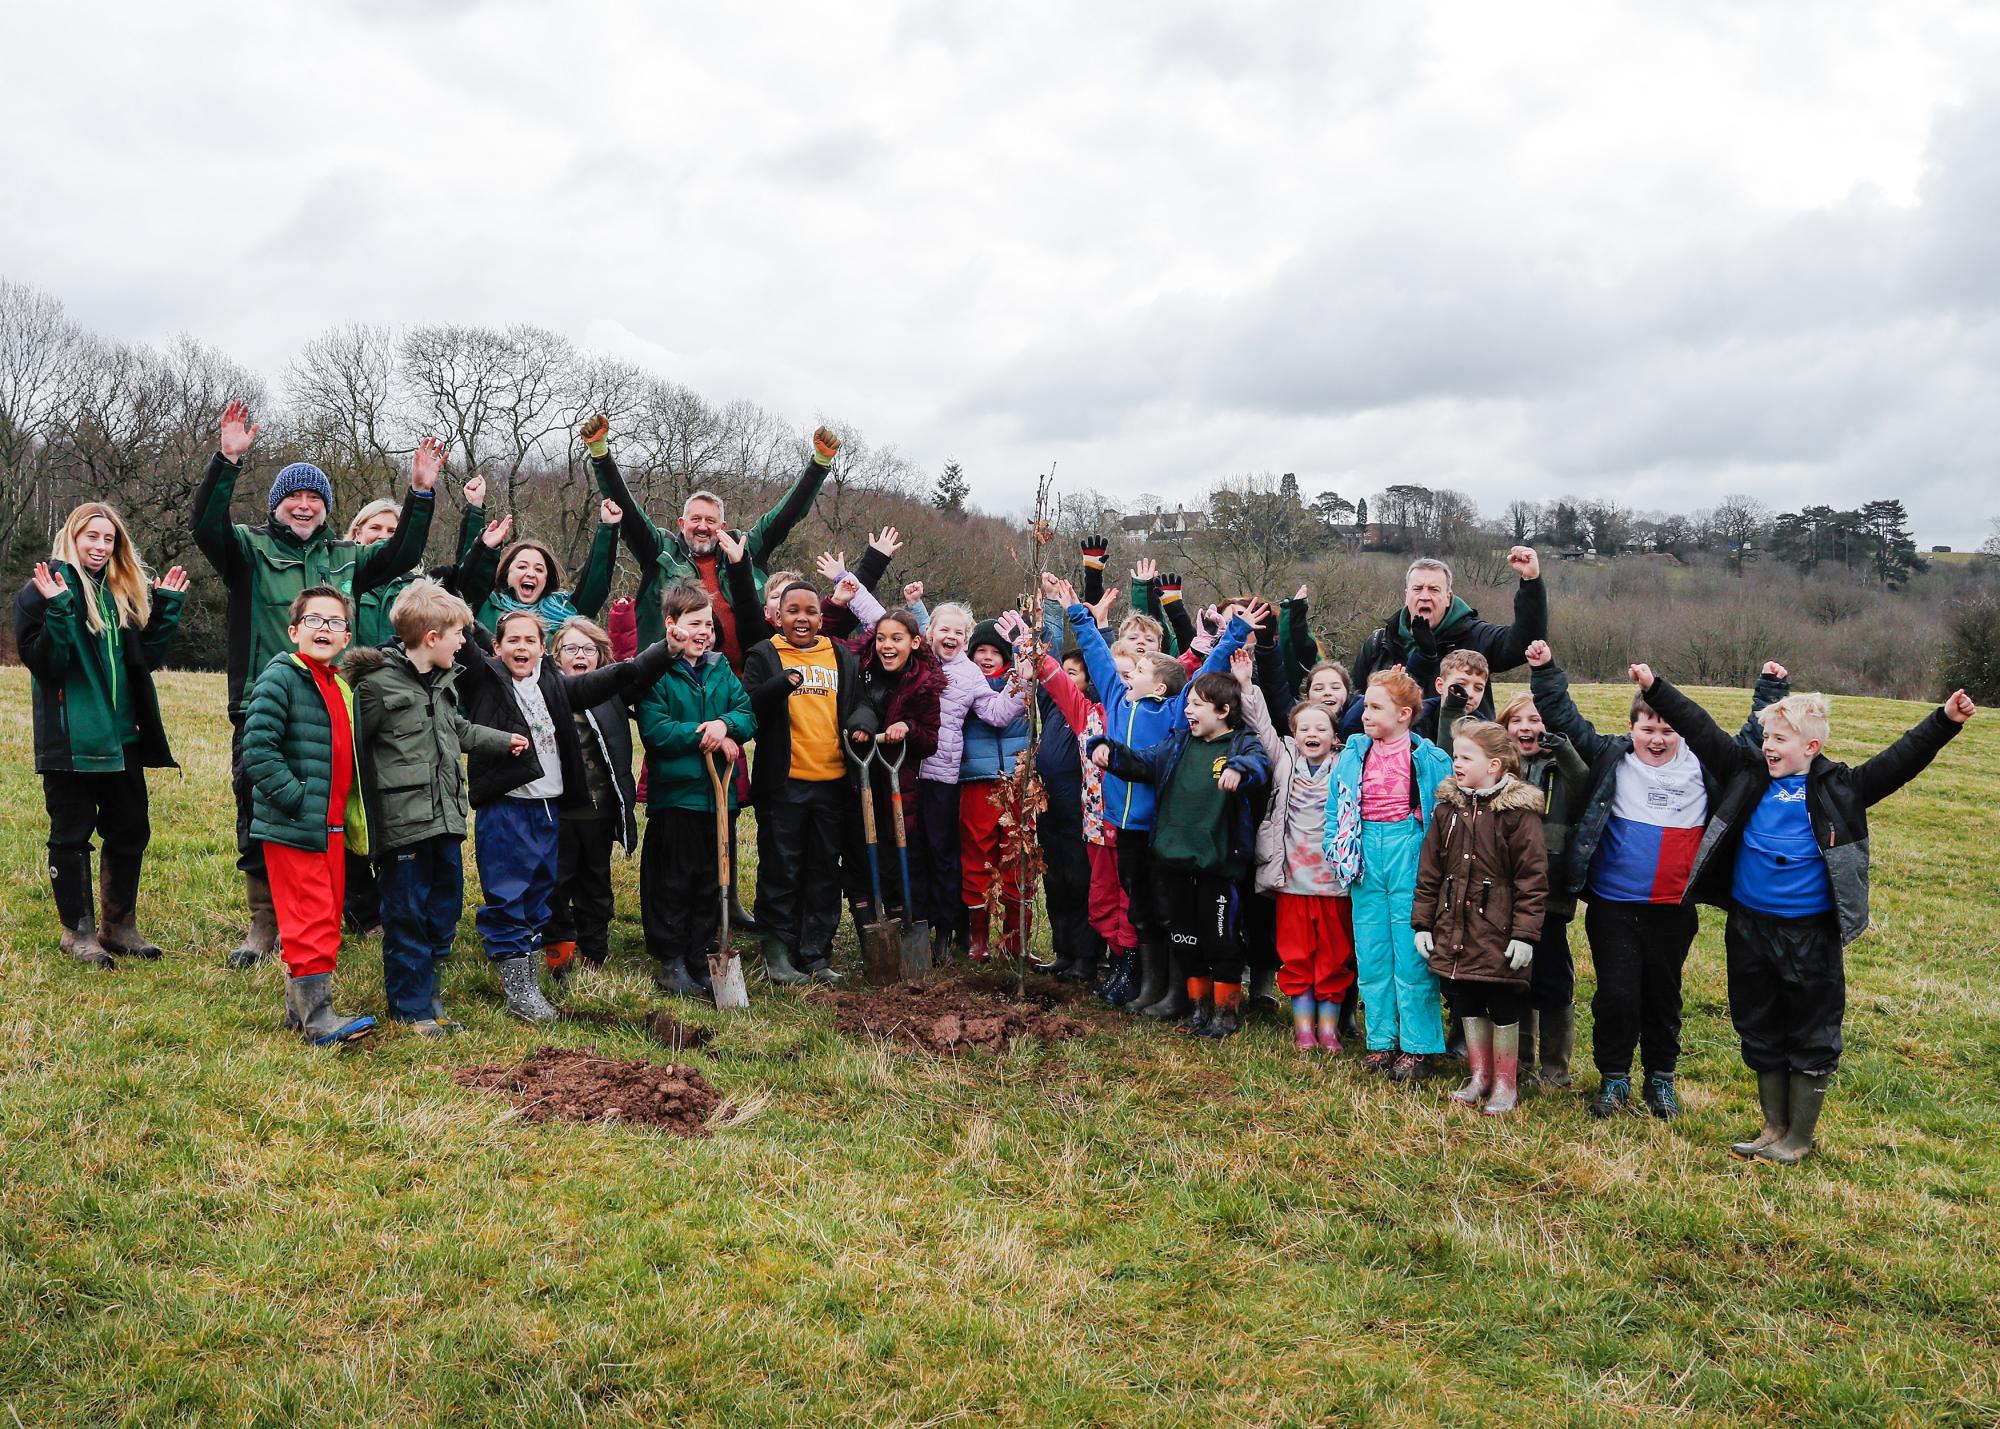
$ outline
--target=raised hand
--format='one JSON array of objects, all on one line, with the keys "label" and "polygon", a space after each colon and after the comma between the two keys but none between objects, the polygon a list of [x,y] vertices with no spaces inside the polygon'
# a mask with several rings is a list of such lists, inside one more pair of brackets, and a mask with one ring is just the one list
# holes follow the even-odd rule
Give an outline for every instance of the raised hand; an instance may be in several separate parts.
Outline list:
[{"label": "raised hand", "polygon": [[1762,674],[1781,680],[1789,680],[1789,673],[1786,667],[1776,661],[1767,661],[1762,668]]},{"label": "raised hand", "polygon": [[670,624],[665,627],[663,638],[672,654],[686,654],[688,647],[688,636],[677,624]]},{"label": "raised hand", "polygon": [[484,475],[475,475],[464,484],[462,494],[465,505],[474,508],[484,508],[487,485],[487,480]]},{"label": "raised hand", "polygon": [[1108,627],[1112,608],[1118,599],[1118,593],[1115,588],[1105,590],[1099,600],[1090,607],[1093,613],[1093,619],[1097,625]]},{"label": "raised hand", "polygon": [[727,562],[732,565],[741,562],[747,549],[747,538],[739,536],[728,529],[719,529],[716,538],[718,546],[722,551]]},{"label": "raised hand", "polygon": [[1272,615],[1272,608],[1268,603],[1260,599],[1253,599],[1242,609],[1242,614],[1254,630],[1259,631],[1266,629]]},{"label": "raised hand", "polygon": [[831,465],[841,446],[841,438],[827,426],[820,426],[814,431],[813,438],[815,460],[821,465]]},{"label": "raised hand", "polygon": [[446,449],[443,440],[435,436],[427,436],[420,441],[412,457],[411,483],[414,490],[421,492],[433,491],[437,478],[445,465]]},{"label": "raised hand", "polygon": [[1202,609],[1196,619],[1197,633],[1218,632],[1224,624],[1219,607],[1213,602]]},{"label": "raised hand", "polygon": [[1026,621],[1018,610],[1009,609],[996,618],[995,626],[999,633],[1013,645],[1020,645],[1030,637],[1031,631]]},{"label": "raised hand", "polygon": [[610,423],[606,413],[599,411],[588,417],[579,429],[579,439],[588,447],[606,441],[610,431]]},{"label": "raised hand", "polygon": [[488,522],[480,538],[481,542],[490,549],[497,549],[509,539],[513,528],[514,516],[510,513],[497,521]]},{"label": "raised hand", "polygon": [[239,462],[257,437],[260,428],[252,422],[248,405],[239,399],[228,403],[222,416],[219,443],[220,454],[231,463]]},{"label": "raised hand", "polygon": [[47,562],[37,562],[33,572],[33,582],[38,592],[45,601],[51,600],[68,589],[65,578],[59,571],[52,571]]},{"label": "raised hand", "polygon": [[1078,596],[1072,583],[1065,579],[1057,578],[1051,586],[1045,585],[1045,592],[1066,609],[1078,602]]},{"label": "raised hand", "polygon": [[1649,691],[1655,682],[1656,676],[1650,665],[1643,663],[1634,663],[1629,666],[1629,675],[1636,686],[1643,691]]},{"label": "raised hand", "polygon": [[815,568],[822,579],[830,583],[837,581],[842,572],[846,570],[845,553],[823,552],[814,560]]},{"label": "raised hand", "polygon": [[1302,583],[1298,588],[1293,598],[1296,601],[1305,601],[1309,600],[1309,585]]},{"label": "raised hand", "polygon": [[1146,583],[1152,582],[1158,576],[1158,564],[1155,558],[1140,558],[1131,569],[1131,576],[1134,580]]},{"label": "raised hand", "polygon": [[1159,585],[1163,598],[1170,593],[1179,593],[1182,588],[1181,578],[1178,572],[1162,572],[1159,577]]},{"label": "raised hand", "polygon": [[622,520],[623,511],[621,506],[615,501],[609,498],[605,498],[600,502],[599,513],[600,524],[614,526]]},{"label": "raised hand", "polygon": [[1507,559],[1509,565],[1523,581],[1537,579],[1540,575],[1539,556],[1532,547],[1518,545],[1511,548]]},{"label": "raised hand", "polygon": [[1542,668],[1553,661],[1553,651],[1546,640],[1536,640],[1526,647],[1524,654],[1527,662],[1531,667]]},{"label": "raised hand", "polygon": [[1943,707],[1947,717],[1960,724],[1968,722],[1977,712],[1977,705],[1964,689],[1959,689],[1954,692],[1945,703]]},{"label": "raised hand", "polygon": [[185,593],[189,585],[189,579],[187,573],[183,567],[176,565],[169,569],[156,583],[156,589],[171,593]]},{"label": "raised hand", "polygon": [[923,581],[913,581],[905,584],[902,590],[902,601],[905,606],[913,607],[922,601],[925,587]]},{"label": "raised hand", "polygon": [[1230,666],[1231,674],[1246,693],[1252,687],[1255,664],[1254,657],[1248,648],[1240,648],[1231,655]]},{"label": "raised hand", "polygon": [[862,588],[858,579],[850,574],[839,579],[835,584],[829,598],[831,605],[846,606]]},{"label": "raised hand", "polygon": [[871,536],[868,543],[870,547],[878,551],[886,557],[891,558],[903,547],[904,543],[897,527],[885,525],[880,531]]},{"label": "raised hand", "polygon": [[1086,563],[1094,564],[1101,567],[1108,552],[1110,541],[1110,537],[1100,534],[1086,534],[1080,542],[1081,553]]}]

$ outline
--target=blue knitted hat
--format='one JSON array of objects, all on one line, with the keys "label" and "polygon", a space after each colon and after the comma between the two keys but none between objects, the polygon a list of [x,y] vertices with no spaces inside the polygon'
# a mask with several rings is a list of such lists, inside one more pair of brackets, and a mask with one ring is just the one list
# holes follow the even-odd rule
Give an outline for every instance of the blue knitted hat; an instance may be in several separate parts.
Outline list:
[{"label": "blue knitted hat", "polygon": [[319,495],[330,514],[334,503],[330,480],[320,468],[308,462],[294,462],[279,471],[270,489],[267,510],[273,512],[286,497],[297,492],[306,491]]}]

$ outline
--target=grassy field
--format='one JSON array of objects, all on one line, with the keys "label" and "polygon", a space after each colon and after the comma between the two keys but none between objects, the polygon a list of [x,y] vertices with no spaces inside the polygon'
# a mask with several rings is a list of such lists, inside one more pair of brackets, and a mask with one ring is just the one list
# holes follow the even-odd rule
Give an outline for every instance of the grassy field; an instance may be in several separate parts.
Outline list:
[{"label": "grassy field", "polygon": [[[1297,1055],[1275,1021],[1223,1045],[1198,1045],[1106,1015],[1103,1033],[1051,1049],[954,1062],[904,1056],[840,1037],[825,1011],[761,987],[709,1048],[686,1059],[758,1115],[697,1141],[623,1128],[523,1124],[449,1079],[454,1068],[515,1058],[546,1041],[654,1056],[638,1033],[510,1023],[466,925],[446,995],[471,1032],[443,1044],[387,1031],[345,1055],[311,1051],[279,1031],[280,969],[230,974],[220,958],[238,930],[219,678],[176,674],[161,682],[184,773],[156,775],[145,926],[171,955],[105,977],[57,956],[23,672],[0,671],[0,1401],[19,1425],[618,1424],[1989,1424],[2000,1422],[2000,1031],[1999,718],[1986,714],[1875,821],[1875,931],[1849,951],[1848,1057],[1821,1128],[1825,1154],[1790,1172],[1731,1163],[1723,1145],[1755,1126],[1754,1093],[1727,1024],[1718,916],[1708,913],[1689,971],[1683,1119],[1589,1122],[1578,1098],[1535,1097],[1501,1123],[1447,1111],[1443,1085],[1403,1089]],[[577,998],[633,1013],[653,1002],[635,920],[636,864],[623,864],[614,974]],[[1844,698],[1835,705],[1835,755],[1868,753],[1924,712],[1920,706]],[[376,945],[349,942],[340,1005],[382,1011]],[[1624,691],[1579,692],[1594,719],[1619,719]],[[1734,724],[1744,694],[1699,692]]]}]

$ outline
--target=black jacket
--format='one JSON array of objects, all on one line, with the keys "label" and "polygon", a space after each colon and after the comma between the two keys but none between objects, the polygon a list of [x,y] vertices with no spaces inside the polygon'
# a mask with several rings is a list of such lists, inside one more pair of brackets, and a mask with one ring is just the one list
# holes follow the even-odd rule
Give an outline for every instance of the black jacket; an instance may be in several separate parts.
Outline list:
[{"label": "black jacket", "polygon": [[[538,684],[554,724],[564,788],[557,802],[563,811],[588,808],[586,776],[572,712],[577,706],[592,707],[639,693],[662,675],[673,657],[664,642],[655,642],[631,660],[607,665],[583,675],[563,674],[546,655],[540,667]],[[476,641],[461,647],[456,663],[461,669],[461,697],[468,720],[512,733],[531,733],[512,691],[513,678],[499,658],[486,649],[491,639],[483,628],[475,627]],[[469,762],[471,804],[477,810],[541,776],[540,759],[532,747],[516,755],[472,755]],[[631,819],[629,729],[624,737],[626,779],[620,786]]]},{"label": "black jacket", "polygon": [[[1857,939],[1869,926],[1869,836],[1866,810],[1903,786],[1923,770],[1963,727],[1940,708],[1863,764],[1853,767],[1818,754],[1807,771],[1806,790],[1810,820],[1828,869],[1843,946]],[[1702,884],[1705,874],[1720,896],[1710,899],[1728,907],[1736,852],[1743,828],[1772,781],[1761,750],[1729,738],[1697,703],[1658,677],[1646,698],[1654,710],[1680,733],[1703,766],[1724,785],[1696,853],[1692,883]]]},{"label": "black jacket", "polygon": [[632,706],[625,695],[617,695],[588,707],[587,714],[599,741],[600,752],[609,767],[620,806],[618,813],[619,842],[629,856],[638,849],[636,780],[633,773]]},{"label": "black jacket", "polygon": [[[742,680],[758,723],[751,779],[752,798],[759,800],[782,791],[791,766],[791,740],[788,702],[793,689],[772,640],[766,639],[745,652]],[[836,663],[838,683],[836,729],[842,732],[850,728],[861,693],[859,661],[853,651],[836,638],[830,641]]]},{"label": "black jacket", "polygon": [[[1560,863],[1551,861],[1551,893],[1567,893],[1572,899],[1585,893],[1591,863],[1611,816],[1620,766],[1633,746],[1629,733],[1615,736],[1601,734],[1580,714],[1569,695],[1566,673],[1552,663],[1532,670],[1531,691],[1546,728],[1567,738],[1590,767],[1587,797],[1580,810],[1573,810],[1574,823]],[[1761,674],[1752,696],[1751,713],[1735,739],[1744,749],[1760,748],[1762,734],[1757,712],[1788,694],[1788,683]],[[1722,787],[1709,765],[1703,760],[1703,777],[1711,818]],[[1717,904],[1713,890],[1704,888],[1698,868],[1689,881],[1688,896]]]}]

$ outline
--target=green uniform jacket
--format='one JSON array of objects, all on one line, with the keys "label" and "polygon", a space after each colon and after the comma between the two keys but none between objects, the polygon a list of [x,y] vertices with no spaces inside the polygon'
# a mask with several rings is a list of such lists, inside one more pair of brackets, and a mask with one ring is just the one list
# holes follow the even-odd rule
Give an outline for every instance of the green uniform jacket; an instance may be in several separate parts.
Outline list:
[{"label": "green uniform jacket", "polygon": [[139,733],[132,748],[141,767],[174,767],[152,679],[176,633],[182,602],[182,593],[153,590],[151,617],[143,630],[130,626],[119,632],[117,663],[111,657],[109,633],[92,634],[79,604],[80,577],[66,562],[50,561],[51,572],[61,575],[69,588],[46,602],[31,581],[18,593],[14,611],[17,651],[34,678],[33,713],[36,765],[39,772],[119,772],[126,768],[127,750],[116,715],[117,687],[122,684]]},{"label": "green uniform jacket", "polygon": [[[645,572],[637,599],[638,638],[641,647],[664,639],[664,621],[660,608],[661,595],[676,585],[700,583],[692,558],[678,529],[664,530],[653,522],[633,495],[613,457],[591,458],[602,493],[622,506],[624,539]],[[829,469],[813,455],[786,494],[745,533],[738,533],[745,542],[758,599],[762,601],[769,557],[811,509]],[[755,635],[746,631],[739,637],[746,654],[755,641]]]},{"label": "green uniform jacket", "polygon": [[[553,591],[541,598],[532,607],[541,618],[546,636],[552,637],[555,629],[573,613],[594,620],[599,620],[614,581],[619,525],[599,523],[584,570],[572,591]],[[478,623],[495,632],[499,619],[515,607],[498,604],[495,591],[498,574],[496,553],[490,570],[485,570],[483,581],[468,581],[463,594],[475,611]],[[653,601],[658,619],[658,598]]]},{"label": "green uniform jacket", "polygon": [[467,507],[463,514],[455,563],[432,568],[427,573],[414,567],[377,588],[355,596],[354,645],[381,647],[397,639],[389,618],[395,602],[414,581],[426,573],[462,597],[474,587],[490,592],[499,552],[480,541],[485,525],[484,507]]},{"label": "green uniform jacket", "polygon": [[374,854],[380,858],[400,848],[443,835],[463,840],[467,831],[467,786],[461,753],[508,754],[512,738],[507,732],[469,722],[459,710],[456,693],[458,666],[445,666],[426,681],[401,649],[382,650],[364,647],[352,650],[343,667],[366,738],[359,760]]},{"label": "green uniform jacket", "polygon": [[[275,657],[256,680],[245,707],[241,763],[253,784],[251,838],[313,851],[324,851],[328,845],[327,809],[332,791],[332,728],[327,709],[302,658],[295,654]],[[362,770],[363,727],[355,717],[354,694],[345,681],[335,677],[350,716],[356,767],[343,818],[346,851],[361,855],[369,852]]]},{"label": "green uniform jacket", "polygon": [[[745,687],[719,651],[710,650],[694,665],[678,658],[637,703],[637,719],[649,762],[648,807],[714,811],[713,792],[705,764],[713,761],[699,750],[699,725],[718,718],[739,745],[749,743],[758,728]],[[733,780],[726,791],[731,808],[737,806]]]},{"label": "green uniform jacket", "polygon": [[292,653],[287,630],[290,602],[307,587],[331,585],[353,598],[384,585],[409,572],[422,559],[435,503],[429,492],[409,491],[394,536],[366,547],[333,537],[324,525],[303,541],[275,520],[258,526],[230,523],[230,500],[242,467],[217,453],[212,457],[192,506],[192,528],[197,545],[222,577],[227,591],[229,713],[234,720],[246,709],[246,684],[275,658]]}]

